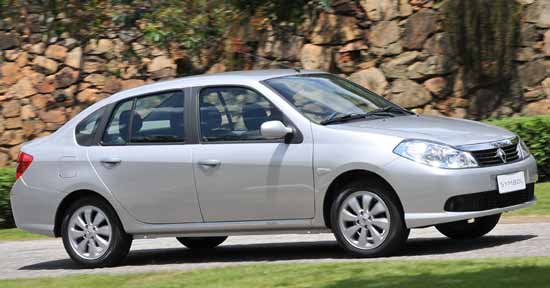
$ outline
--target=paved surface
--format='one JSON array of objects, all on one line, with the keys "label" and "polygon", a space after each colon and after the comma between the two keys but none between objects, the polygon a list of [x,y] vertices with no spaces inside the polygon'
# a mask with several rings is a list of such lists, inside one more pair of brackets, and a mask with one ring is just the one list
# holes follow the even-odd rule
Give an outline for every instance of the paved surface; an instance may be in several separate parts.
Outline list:
[{"label": "paved surface", "polygon": [[[262,263],[348,261],[383,261],[389,258],[369,259],[352,259],[339,248],[331,234],[316,234],[314,235],[279,235],[257,236],[239,236],[231,237],[219,248],[206,252],[192,252],[184,248],[173,238],[134,241],[129,257],[123,266],[103,269],[78,269],[70,260],[64,250],[60,239],[11,242],[0,243],[0,278],[15,278],[49,276],[62,276],[72,274],[148,272],[157,271],[185,270],[233,265]],[[550,223],[533,223],[529,224],[501,224],[487,236],[474,241],[456,241],[445,238],[433,228],[413,230],[405,250],[401,255],[390,259],[461,259],[495,257],[538,256],[550,256]]]}]

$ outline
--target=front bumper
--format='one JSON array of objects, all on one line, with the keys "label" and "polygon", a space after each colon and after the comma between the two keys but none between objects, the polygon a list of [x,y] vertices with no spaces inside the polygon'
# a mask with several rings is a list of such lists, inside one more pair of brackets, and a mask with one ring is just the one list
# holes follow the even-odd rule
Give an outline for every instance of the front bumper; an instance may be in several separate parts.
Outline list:
[{"label": "front bumper", "polygon": [[452,222],[462,220],[475,218],[507,212],[514,210],[528,207],[533,205],[537,202],[535,200],[516,205],[494,209],[480,211],[468,212],[453,212],[431,213],[406,213],[405,218],[406,224],[408,228],[415,228],[431,226],[438,224]]},{"label": "front bumper", "polygon": [[527,184],[537,182],[537,169],[535,159],[531,156],[524,160],[507,164],[489,167],[465,169],[441,169],[428,166],[400,157],[393,161],[384,168],[392,174],[385,177],[396,191],[402,203],[407,228],[415,228],[479,217],[505,212],[530,206],[534,204],[535,200],[505,207],[478,211],[458,212],[450,212],[445,210],[445,204],[448,199],[454,196],[497,190],[497,175],[507,174],[524,171]]}]

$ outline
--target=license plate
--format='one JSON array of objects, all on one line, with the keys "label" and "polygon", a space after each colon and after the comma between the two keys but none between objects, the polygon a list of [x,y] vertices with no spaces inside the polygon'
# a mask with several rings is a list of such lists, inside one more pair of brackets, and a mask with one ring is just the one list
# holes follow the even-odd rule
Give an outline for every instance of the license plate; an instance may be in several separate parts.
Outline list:
[{"label": "license plate", "polygon": [[524,171],[510,174],[500,175],[497,176],[497,181],[499,193],[504,194],[502,193],[507,193],[515,191],[522,190],[526,189],[525,176]]}]

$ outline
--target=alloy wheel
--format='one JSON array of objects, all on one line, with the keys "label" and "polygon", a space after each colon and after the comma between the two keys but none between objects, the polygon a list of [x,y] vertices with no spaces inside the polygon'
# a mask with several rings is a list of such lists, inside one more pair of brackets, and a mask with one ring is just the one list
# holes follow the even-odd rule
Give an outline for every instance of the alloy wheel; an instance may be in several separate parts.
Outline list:
[{"label": "alloy wheel", "polygon": [[387,206],[381,198],[374,193],[367,191],[357,191],[348,196],[344,201],[340,208],[339,215],[339,224],[343,235],[347,242],[357,248],[366,250],[375,248],[382,244],[388,235],[391,222],[389,210]]},{"label": "alloy wheel", "polygon": [[74,212],[69,221],[68,232],[69,241],[74,252],[79,256],[88,260],[94,260],[99,258],[105,254],[109,247],[112,239],[112,235],[113,231],[111,223],[102,210],[93,206],[83,206]]}]

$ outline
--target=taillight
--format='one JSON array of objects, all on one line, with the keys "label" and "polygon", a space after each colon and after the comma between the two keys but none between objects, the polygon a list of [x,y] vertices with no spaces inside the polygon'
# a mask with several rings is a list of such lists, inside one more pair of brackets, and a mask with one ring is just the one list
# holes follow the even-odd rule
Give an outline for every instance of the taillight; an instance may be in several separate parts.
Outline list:
[{"label": "taillight", "polygon": [[16,180],[19,179],[31,164],[33,160],[32,156],[26,153],[22,152],[20,152],[17,160],[18,166],[17,164],[16,175]]}]

